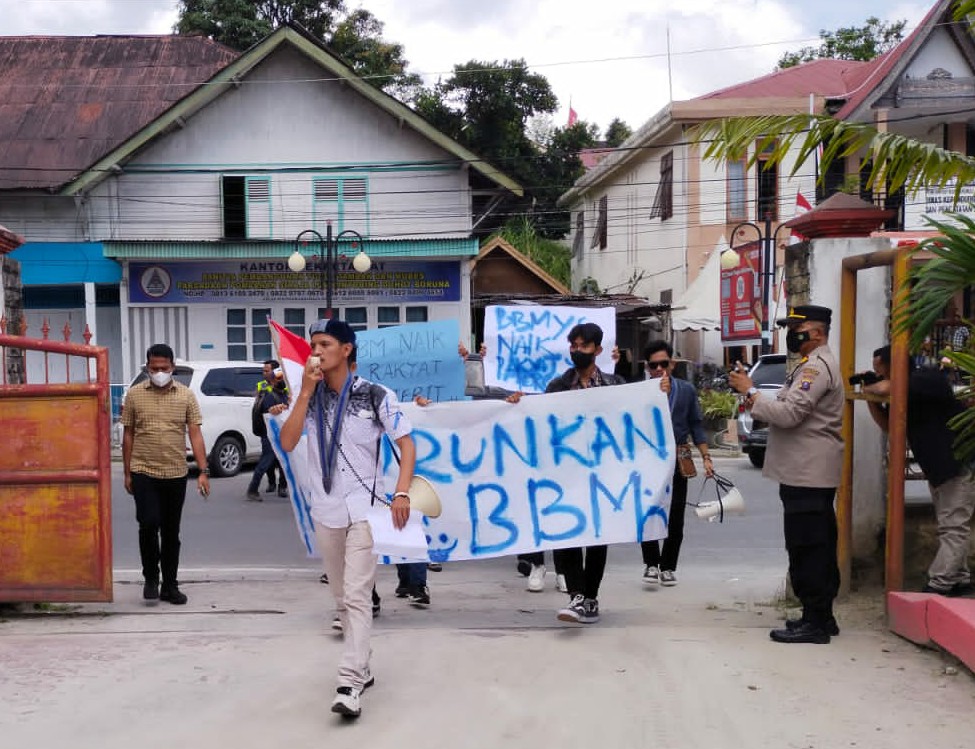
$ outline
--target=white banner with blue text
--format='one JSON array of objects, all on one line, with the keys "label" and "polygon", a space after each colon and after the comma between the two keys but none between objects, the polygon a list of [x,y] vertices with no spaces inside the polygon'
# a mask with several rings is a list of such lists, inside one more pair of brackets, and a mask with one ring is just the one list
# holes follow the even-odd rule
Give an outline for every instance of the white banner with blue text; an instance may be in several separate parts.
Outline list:
[{"label": "white banner with blue text", "polygon": [[[655,380],[629,384],[523,397],[518,404],[495,401],[454,402],[421,407],[404,403],[404,410],[413,422],[417,454],[416,474],[432,482],[444,508],[437,519],[424,518],[430,561],[442,562],[484,558],[556,548],[633,542],[665,538],[675,460],[675,445],[667,399]],[[387,488],[394,485],[397,468],[387,444],[384,457]]]},{"label": "white banner with blue text", "polygon": [[518,305],[486,307],[484,322],[484,340],[487,350],[484,360],[485,385],[530,393],[541,393],[552,379],[573,366],[569,353],[568,334],[575,325],[587,322],[597,323],[603,331],[602,352],[596,359],[597,366],[604,371],[612,372],[615,366],[611,356],[616,336],[616,317],[614,308],[580,308],[560,306]]}]

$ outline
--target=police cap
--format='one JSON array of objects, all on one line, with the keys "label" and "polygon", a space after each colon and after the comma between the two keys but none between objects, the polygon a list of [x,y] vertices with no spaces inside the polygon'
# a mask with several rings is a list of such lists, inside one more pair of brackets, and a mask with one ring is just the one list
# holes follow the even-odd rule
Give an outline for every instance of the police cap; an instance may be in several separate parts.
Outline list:
[{"label": "police cap", "polygon": [[806,321],[820,322],[829,325],[831,324],[832,310],[826,307],[814,305],[799,305],[790,308],[787,316],[776,321],[778,326],[784,326],[795,323],[800,323]]}]

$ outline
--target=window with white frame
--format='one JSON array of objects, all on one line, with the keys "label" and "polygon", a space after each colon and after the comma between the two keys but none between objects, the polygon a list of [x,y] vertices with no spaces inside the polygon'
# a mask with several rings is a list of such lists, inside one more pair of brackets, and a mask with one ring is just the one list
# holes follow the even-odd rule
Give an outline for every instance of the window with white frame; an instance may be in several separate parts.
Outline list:
[{"label": "window with white frame", "polygon": [[747,196],[746,173],[746,159],[729,160],[726,165],[727,173],[727,214],[726,218],[728,223],[739,222],[747,220]]},{"label": "window with white frame", "polygon": [[233,308],[227,310],[226,320],[227,342],[227,359],[233,361],[263,361],[273,357],[273,348],[270,331],[267,320],[271,313],[271,308],[249,309]]}]

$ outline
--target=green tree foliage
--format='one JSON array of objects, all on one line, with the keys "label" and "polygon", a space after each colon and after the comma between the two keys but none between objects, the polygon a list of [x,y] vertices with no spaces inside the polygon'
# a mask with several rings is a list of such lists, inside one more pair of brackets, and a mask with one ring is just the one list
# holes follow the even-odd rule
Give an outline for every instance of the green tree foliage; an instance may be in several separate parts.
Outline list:
[{"label": "green tree foliage", "polygon": [[403,46],[383,39],[384,24],[368,11],[361,8],[349,11],[344,0],[179,0],[179,18],[174,29],[178,34],[201,34],[239,51],[248,49],[280,26],[292,22],[300,25],[315,37],[325,42],[347,62],[355,72],[377,87],[405,98],[415,94],[421,83],[419,76],[408,72]]},{"label": "green tree foliage", "polygon": [[512,219],[496,234],[527,256],[557,280],[569,288],[571,280],[571,250],[560,242],[540,236],[535,226],[528,216],[521,216]]},{"label": "green tree foliage", "polygon": [[632,130],[624,121],[619,118],[614,118],[610,123],[607,129],[605,139],[607,146],[615,148],[619,146],[628,138],[632,135]]},{"label": "green tree foliage", "polygon": [[786,52],[779,61],[777,67],[783,69],[818,59],[836,59],[862,61],[869,61],[891,49],[903,40],[906,20],[890,23],[871,16],[862,27],[855,26],[840,28],[835,31],[820,30],[821,44],[816,47],[808,46],[794,52]]}]

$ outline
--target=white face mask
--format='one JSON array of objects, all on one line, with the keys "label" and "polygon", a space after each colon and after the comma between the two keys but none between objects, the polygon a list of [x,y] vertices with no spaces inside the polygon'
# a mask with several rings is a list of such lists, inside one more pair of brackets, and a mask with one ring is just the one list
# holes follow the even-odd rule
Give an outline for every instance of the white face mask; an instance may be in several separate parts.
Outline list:
[{"label": "white face mask", "polygon": [[172,372],[154,372],[149,375],[150,379],[155,386],[161,388],[166,387],[172,380]]}]

